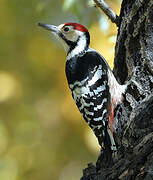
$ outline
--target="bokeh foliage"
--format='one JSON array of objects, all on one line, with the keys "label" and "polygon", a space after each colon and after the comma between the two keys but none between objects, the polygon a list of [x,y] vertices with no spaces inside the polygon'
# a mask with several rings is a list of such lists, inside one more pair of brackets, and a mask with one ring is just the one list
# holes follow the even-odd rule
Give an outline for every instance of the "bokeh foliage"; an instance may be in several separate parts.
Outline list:
[{"label": "bokeh foliage", "polygon": [[[89,5],[88,0],[7,0],[0,0],[0,180],[43,180],[77,180],[81,175],[81,170],[85,167],[88,162],[95,161],[98,154],[98,148],[97,141],[91,131],[84,122],[71,97],[67,84],[64,72],[65,60],[65,53],[63,49],[49,33],[36,26],[38,22],[52,23],[57,25],[69,21],[80,22],[88,27],[91,34],[91,46],[101,52],[111,65],[113,65],[114,46],[116,31],[116,27],[103,15],[95,8]],[[119,2],[114,0],[108,2],[117,12],[119,8]]]}]

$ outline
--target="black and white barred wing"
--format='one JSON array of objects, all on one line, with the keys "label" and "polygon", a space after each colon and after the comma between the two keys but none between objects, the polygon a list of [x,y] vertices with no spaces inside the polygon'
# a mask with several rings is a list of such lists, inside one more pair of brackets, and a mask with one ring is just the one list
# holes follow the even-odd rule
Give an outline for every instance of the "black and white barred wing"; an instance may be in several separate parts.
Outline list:
[{"label": "black and white barred wing", "polygon": [[96,66],[91,70],[90,68],[89,70],[87,78],[77,84],[77,81],[76,84],[76,89],[73,90],[72,94],[75,101],[78,107],[84,118],[89,125],[92,129],[97,137],[100,145],[104,147],[106,143],[108,146],[112,146],[112,138],[113,138],[108,125],[109,115],[110,96],[108,86],[107,72],[101,64]]}]

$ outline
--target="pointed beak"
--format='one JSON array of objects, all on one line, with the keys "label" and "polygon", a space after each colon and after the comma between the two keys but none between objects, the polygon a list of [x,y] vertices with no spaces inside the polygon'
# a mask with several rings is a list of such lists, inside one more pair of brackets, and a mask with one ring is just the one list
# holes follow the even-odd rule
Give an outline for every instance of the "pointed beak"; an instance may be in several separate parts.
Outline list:
[{"label": "pointed beak", "polygon": [[48,24],[38,23],[38,26],[40,26],[52,32],[54,32],[58,34],[59,30],[57,26],[52,25]]}]

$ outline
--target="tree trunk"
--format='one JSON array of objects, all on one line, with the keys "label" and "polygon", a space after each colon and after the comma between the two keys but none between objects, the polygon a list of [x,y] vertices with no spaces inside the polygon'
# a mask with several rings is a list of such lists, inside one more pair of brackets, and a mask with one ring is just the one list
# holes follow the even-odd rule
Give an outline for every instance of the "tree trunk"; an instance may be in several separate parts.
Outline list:
[{"label": "tree trunk", "polygon": [[116,77],[121,84],[124,84],[127,80],[132,79],[132,83],[128,86],[123,103],[115,109],[115,122],[114,127],[115,133],[115,137],[118,147],[117,153],[113,160],[114,164],[107,168],[102,167],[97,172],[97,168],[93,164],[89,164],[87,168],[83,172],[83,176],[80,180],[115,180],[119,179],[124,180],[149,180],[153,179],[153,0],[123,0],[121,7],[121,10],[119,18],[119,26],[115,51],[114,69],[114,73]]}]

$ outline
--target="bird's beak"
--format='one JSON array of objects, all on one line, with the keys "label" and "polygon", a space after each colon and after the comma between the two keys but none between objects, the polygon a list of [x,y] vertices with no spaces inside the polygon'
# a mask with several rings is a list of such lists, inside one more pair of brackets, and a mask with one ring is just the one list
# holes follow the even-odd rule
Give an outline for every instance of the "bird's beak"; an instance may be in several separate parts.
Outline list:
[{"label": "bird's beak", "polygon": [[48,24],[38,23],[38,26],[40,26],[52,32],[58,33],[59,31],[58,27],[53,25]]}]

